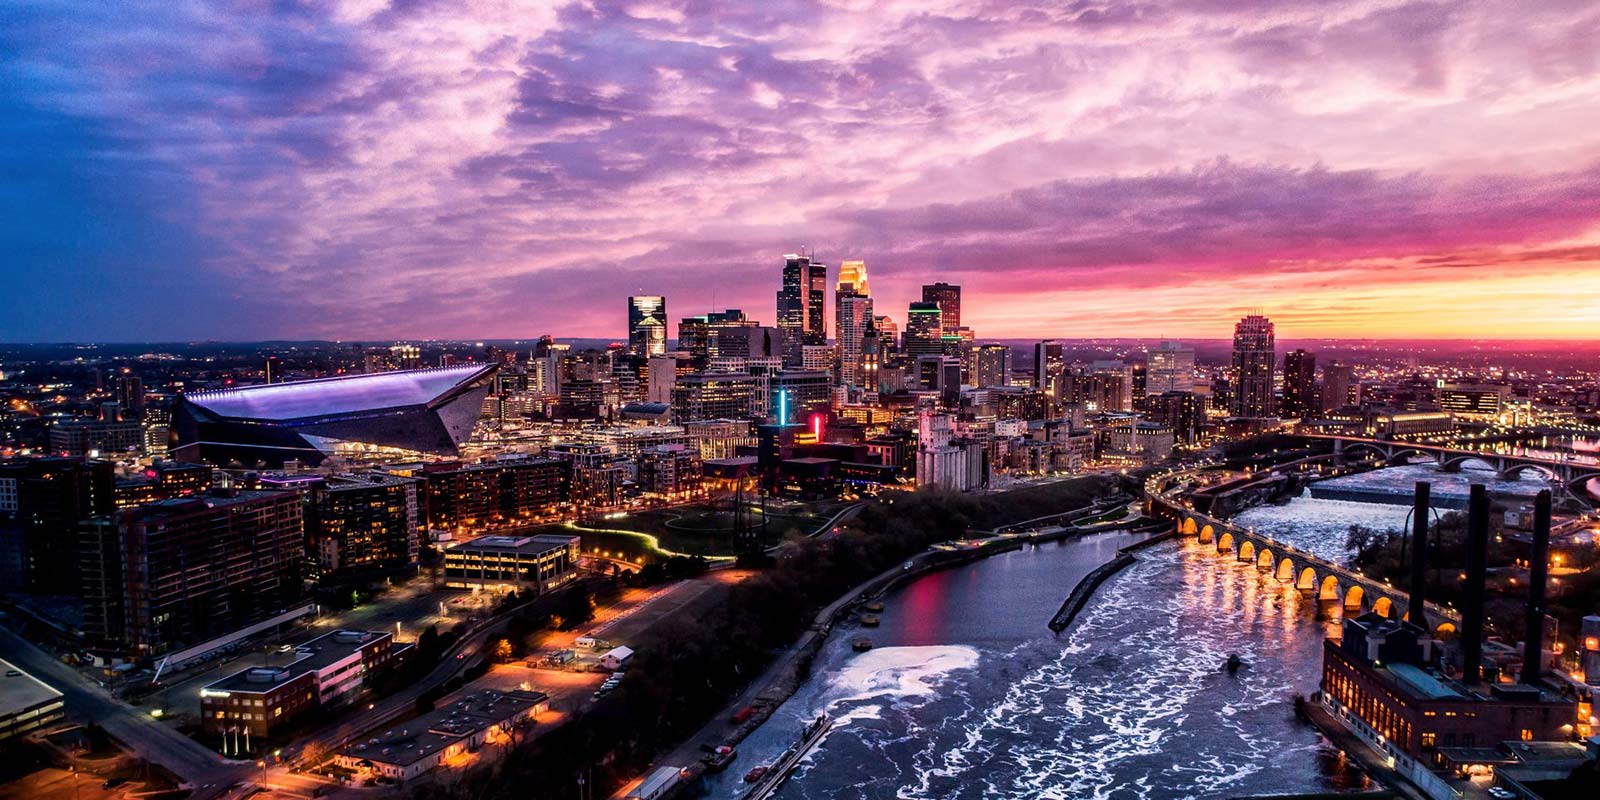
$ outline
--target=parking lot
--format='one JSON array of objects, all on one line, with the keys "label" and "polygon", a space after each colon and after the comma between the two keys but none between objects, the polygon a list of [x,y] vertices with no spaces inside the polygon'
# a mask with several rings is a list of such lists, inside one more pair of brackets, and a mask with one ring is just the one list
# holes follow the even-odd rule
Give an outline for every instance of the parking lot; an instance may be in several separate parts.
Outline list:
[{"label": "parking lot", "polygon": [[340,629],[380,630],[395,634],[399,642],[413,642],[429,625],[444,630],[459,622],[468,622],[491,612],[494,599],[486,594],[474,594],[459,590],[434,590],[428,578],[421,577],[394,587],[371,601],[351,609],[319,616],[307,625],[297,625],[276,636],[266,637],[244,645],[234,653],[211,661],[198,668],[179,673],[163,679],[165,685],[155,693],[142,699],[137,705],[152,712],[159,710],[162,720],[176,726],[199,724],[199,689],[259,662],[264,653],[283,644],[301,641]]}]

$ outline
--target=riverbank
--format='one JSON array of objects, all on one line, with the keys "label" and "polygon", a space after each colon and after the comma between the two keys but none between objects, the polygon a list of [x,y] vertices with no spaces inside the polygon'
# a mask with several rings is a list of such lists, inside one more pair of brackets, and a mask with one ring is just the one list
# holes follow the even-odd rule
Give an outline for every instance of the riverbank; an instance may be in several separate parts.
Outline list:
[{"label": "riverbank", "polygon": [[[1036,543],[1065,537],[1068,531],[1052,531],[1037,541],[1031,534],[1015,534],[939,544],[859,584],[819,611],[806,631],[724,709],[684,743],[651,765],[650,771],[665,766],[686,767],[692,776],[683,783],[691,786],[704,771],[700,759],[704,752],[702,745],[738,744],[759,728],[811,677],[811,666],[835,626],[852,614],[858,606],[877,600],[909,582],[932,573],[957,568]],[[1101,502],[1074,510],[1075,520],[1105,513],[1108,503]],[[1086,532],[1080,535],[1097,535],[1118,530],[1114,528]],[[1130,518],[1129,523],[1149,522]]]}]

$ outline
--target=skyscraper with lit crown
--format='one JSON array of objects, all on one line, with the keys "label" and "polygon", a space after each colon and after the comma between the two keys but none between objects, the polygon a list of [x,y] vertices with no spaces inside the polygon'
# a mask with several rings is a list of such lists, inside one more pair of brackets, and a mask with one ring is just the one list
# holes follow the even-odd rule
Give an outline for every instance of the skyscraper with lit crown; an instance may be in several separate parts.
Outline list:
[{"label": "skyscraper with lit crown", "polygon": [[1237,322],[1233,342],[1233,391],[1230,413],[1237,417],[1270,417],[1275,414],[1274,389],[1275,358],[1274,325],[1266,316],[1252,313]]},{"label": "skyscraper with lit crown", "polygon": [[628,352],[634,356],[644,358],[664,354],[666,350],[667,334],[666,302],[663,296],[629,296],[628,301]]},{"label": "skyscraper with lit crown", "polygon": [[864,261],[844,261],[840,268],[840,278],[835,291],[836,318],[835,326],[838,349],[838,377],[840,383],[852,386],[862,386],[863,350],[863,336],[872,325],[873,307],[868,291],[866,269]]}]

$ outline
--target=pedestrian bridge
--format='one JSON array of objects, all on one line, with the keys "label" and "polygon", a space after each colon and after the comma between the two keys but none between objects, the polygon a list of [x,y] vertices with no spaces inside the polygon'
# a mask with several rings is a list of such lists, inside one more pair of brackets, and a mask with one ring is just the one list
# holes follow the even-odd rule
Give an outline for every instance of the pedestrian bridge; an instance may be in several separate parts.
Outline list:
[{"label": "pedestrian bridge", "polygon": [[[1319,600],[1319,609],[1331,614],[1354,616],[1370,611],[1391,619],[1408,619],[1409,594],[1386,581],[1370,578],[1356,571],[1332,563],[1261,533],[1195,511],[1162,493],[1149,493],[1152,514],[1174,520],[1180,535],[1197,537],[1200,544],[1211,544],[1216,555],[1254,565],[1257,570],[1280,583],[1293,584],[1300,592]],[[1429,602],[1425,607],[1427,618],[1426,629],[1440,636],[1454,635],[1460,621],[1458,612]]]}]

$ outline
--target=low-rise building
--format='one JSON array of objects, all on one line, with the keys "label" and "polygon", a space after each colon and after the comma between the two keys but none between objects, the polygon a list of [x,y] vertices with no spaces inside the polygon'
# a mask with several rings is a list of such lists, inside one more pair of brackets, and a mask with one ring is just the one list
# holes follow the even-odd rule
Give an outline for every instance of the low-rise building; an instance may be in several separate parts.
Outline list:
[{"label": "low-rise building", "polygon": [[699,490],[703,471],[702,460],[697,449],[683,444],[652,446],[640,451],[637,457],[636,482],[642,493],[668,499],[684,500]]},{"label": "low-rise building", "polygon": [[1460,763],[1461,752],[1494,746],[1504,741],[1543,742],[1567,740],[1574,717],[1574,702],[1536,686],[1498,683],[1467,685],[1430,668],[1432,642],[1418,628],[1371,613],[1343,622],[1343,638],[1324,641],[1322,691],[1323,704],[1346,726],[1392,758],[1397,770],[1415,782],[1429,784],[1433,770],[1452,768]]},{"label": "low-rise building", "polygon": [[0,678],[0,743],[40,730],[63,716],[64,706],[62,694],[6,661],[0,659],[0,668],[4,674]]},{"label": "low-rise building", "polygon": [[444,551],[444,584],[450,588],[513,591],[530,590],[541,593],[557,588],[575,578],[581,542],[579,537],[543,535],[525,536],[491,535],[452,545]]},{"label": "low-rise building", "polygon": [[265,656],[262,662],[215,682],[201,689],[202,729],[207,734],[229,737],[248,732],[253,739],[265,739],[299,716],[312,710],[342,706],[360,693],[370,672],[389,662],[395,652],[391,634],[386,632],[339,630]]},{"label": "low-rise building", "polygon": [[603,654],[600,660],[600,664],[603,669],[614,671],[622,670],[629,665],[634,655],[634,651],[630,648],[625,646],[619,646]]},{"label": "low-rise building", "polygon": [[115,505],[119,508],[128,508],[146,503],[208,493],[212,487],[212,469],[211,465],[164,461],[153,465],[137,476],[117,480],[115,486]]},{"label": "low-rise building", "polygon": [[75,420],[55,424],[49,431],[49,448],[52,453],[74,457],[94,457],[143,452],[145,441],[145,432],[141,422],[132,420]]},{"label": "low-rise building", "polygon": [[541,692],[523,691],[502,692],[485,689],[470,693],[456,701],[343,748],[335,754],[334,765],[359,775],[375,776],[402,782],[411,780],[441,766],[447,766],[488,742],[499,741],[512,730],[549,709],[548,696]]}]

